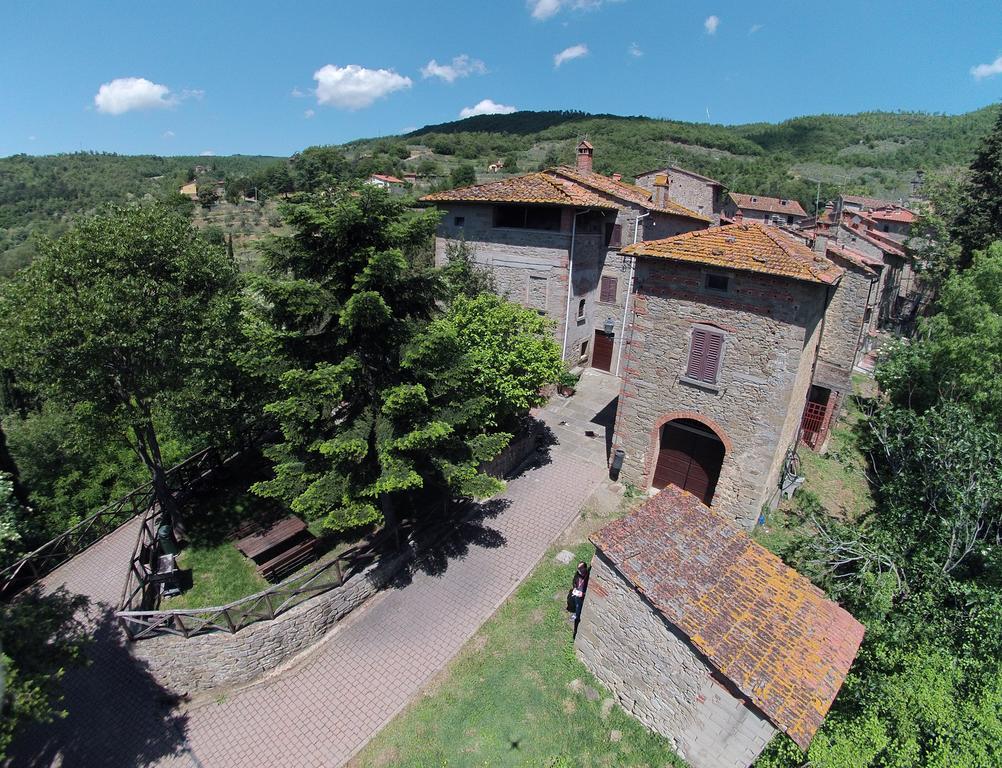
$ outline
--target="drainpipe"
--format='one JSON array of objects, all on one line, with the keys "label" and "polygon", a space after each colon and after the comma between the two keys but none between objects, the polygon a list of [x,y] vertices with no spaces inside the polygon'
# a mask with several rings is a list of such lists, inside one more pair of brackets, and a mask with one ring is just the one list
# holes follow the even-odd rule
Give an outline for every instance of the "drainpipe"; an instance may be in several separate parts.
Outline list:
[{"label": "drainpipe", "polygon": [[[626,341],[626,326],[628,315],[630,300],[633,290],[633,285],[635,273],[636,258],[634,255],[631,259],[630,275],[628,279],[627,292],[620,328],[621,328],[620,341],[618,349],[615,370],[617,377],[620,376],[620,367],[623,349]],[[633,244],[638,243],[639,224],[641,219],[651,215],[650,210],[648,212],[637,217],[635,221],[635,228]]]},{"label": "drainpipe", "polygon": [[569,315],[571,303],[573,287],[573,276],[574,252],[576,233],[576,225],[577,217],[593,210],[590,208],[575,213],[572,222],[572,233],[569,254],[569,267],[568,278],[567,299],[565,307],[565,327],[563,336],[562,351],[562,359],[566,360],[566,350],[570,321]]}]

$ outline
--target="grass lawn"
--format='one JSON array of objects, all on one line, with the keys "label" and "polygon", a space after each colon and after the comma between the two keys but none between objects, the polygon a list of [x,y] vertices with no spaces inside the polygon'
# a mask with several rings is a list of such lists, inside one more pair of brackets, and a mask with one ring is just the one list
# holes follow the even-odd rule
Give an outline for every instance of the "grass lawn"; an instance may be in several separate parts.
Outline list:
[{"label": "grass lawn", "polygon": [[[667,741],[649,731],[615,705],[610,695],[575,657],[564,600],[575,566],[556,563],[551,554],[469,643],[432,686],[379,734],[350,765],[355,768],[458,766],[524,766],[558,768],[602,766],[683,766]],[[566,547],[575,551],[575,560],[590,560],[594,550],[590,543]]]},{"label": "grass lawn", "polygon": [[[867,458],[860,449],[856,429],[863,416],[855,400],[850,399],[845,402],[842,414],[832,428],[826,455],[817,454],[801,444],[798,451],[801,461],[801,474],[806,478],[802,489],[816,495],[828,513],[837,518],[847,520],[857,519],[869,513],[873,507],[872,493],[866,477]],[[803,522],[797,512],[797,497],[783,501],[777,509],[767,514],[765,525],[756,527],[754,535],[757,541],[773,551],[780,551],[799,529]],[[873,382],[867,376],[853,375],[854,392],[866,396],[872,396]]]}]

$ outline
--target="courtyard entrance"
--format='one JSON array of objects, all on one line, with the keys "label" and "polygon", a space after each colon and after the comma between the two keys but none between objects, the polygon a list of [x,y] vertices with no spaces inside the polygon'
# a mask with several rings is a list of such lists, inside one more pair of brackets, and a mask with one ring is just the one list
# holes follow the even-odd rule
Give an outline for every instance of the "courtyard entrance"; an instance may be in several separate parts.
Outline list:
[{"label": "courtyard entrance", "polygon": [[658,489],[673,485],[690,492],[706,504],[711,504],[725,453],[724,445],[716,434],[706,425],[692,419],[678,419],[665,424],[661,431],[659,452],[652,485]]}]

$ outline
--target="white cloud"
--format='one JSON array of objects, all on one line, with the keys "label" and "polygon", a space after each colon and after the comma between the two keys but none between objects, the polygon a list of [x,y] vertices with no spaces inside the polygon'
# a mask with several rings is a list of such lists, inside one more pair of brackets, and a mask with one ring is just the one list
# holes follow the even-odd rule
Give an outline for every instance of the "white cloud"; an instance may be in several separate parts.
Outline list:
[{"label": "white cloud", "polygon": [[628,48],[629,55],[635,58],[639,58],[645,55],[643,51],[636,42],[632,42]]},{"label": "white cloud", "polygon": [[478,115],[495,114],[510,114],[518,111],[517,107],[497,103],[490,99],[484,99],[472,107],[463,108],[458,116],[462,119]]},{"label": "white cloud", "polygon": [[704,22],[704,27],[707,34],[714,35],[718,28],[720,21],[719,17],[715,15],[709,15]]},{"label": "white cloud", "polygon": [[476,59],[472,59],[468,54],[462,54],[453,58],[450,64],[440,64],[434,59],[430,60],[421,70],[421,74],[425,78],[437,77],[449,83],[453,83],[456,79],[466,77],[475,74],[486,74],[487,68],[483,61]]},{"label": "white cloud", "polygon": [[173,131],[168,129],[162,135],[163,138],[168,139],[172,138],[176,135]]},{"label": "white cloud", "polygon": [[748,33],[749,35],[753,35],[763,29],[765,25],[760,23],[756,23],[751,26]]},{"label": "white cloud", "polygon": [[[605,0],[527,0],[527,5],[533,18],[540,20],[545,20],[555,15],[565,8],[576,10],[593,10],[599,8]],[[611,2],[619,0],[607,0]]]},{"label": "white cloud", "polygon": [[102,84],[94,98],[94,103],[98,111],[106,114],[117,115],[130,111],[174,106],[178,100],[165,85],[154,83],[144,78],[129,77],[115,79],[107,83]]},{"label": "white cloud", "polygon": [[975,79],[979,80],[997,75],[1002,74],[1002,56],[998,56],[993,62],[985,64],[981,64],[971,68],[970,73]]},{"label": "white cloud", "polygon": [[579,44],[567,48],[560,52],[554,55],[554,66],[559,67],[567,61],[573,60],[587,55],[589,51],[588,47],[583,44]]},{"label": "white cloud", "polygon": [[31,135],[28,137],[28,141],[33,142],[37,140],[37,138],[35,135]]},{"label": "white cloud", "polygon": [[297,87],[294,87],[291,92],[291,96],[295,98],[302,98],[307,97],[308,93],[302,90]]},{"label": "white cloud", "polygon": [[208,157],[216,155],[214,150],[204,150],[199,153],[199,156]]},{"label": "white cloud", "polygon": [[311,119],[316,115],[315,110],[311,109],[307,109],[304,113],[304,117],[307,119]]},{"label": "white cloud", "polygon": [[355,110],[370,106],[377,100],[399,90],[412,87],[411,79],[388,69],[368,69],[354,64],[343,67],[327,64],[312,75],[317,82],[316,94],[318,104],[327,105],[350,110]]}]

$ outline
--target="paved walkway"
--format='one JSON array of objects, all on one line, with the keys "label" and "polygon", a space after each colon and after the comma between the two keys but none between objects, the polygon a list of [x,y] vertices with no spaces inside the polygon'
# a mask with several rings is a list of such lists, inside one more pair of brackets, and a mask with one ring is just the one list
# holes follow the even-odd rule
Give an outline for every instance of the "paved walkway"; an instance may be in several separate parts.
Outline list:
[{"label": "paved walkway", "polygon": [[[606,474],[604,421],[617,389],[615,378],[592,374],[571,400],[555,400],[541,415],[557,436],[548,462],[511,481],[502,501],[491,504],[484,517],[465,526],[445,557],[414,573],[407,584],[386,591],[343,621],[305,660],[283,673],[218,701],[180,711],[128,652],[110,612],[121,587],[121,568],[131,550],[135,526],[126,526],[50,576],[44,585],[51,590],[61,584],[94,600],[91,616],[96,638],[89,668],[71,671],[66,680],[68,719],[23,733],[15,745],[13,765],[124,766],[138,765],[267,768],[343,765],[438,673],[528,574]],[[596,439],[583,435],[584,430],[596,431]]]}]

